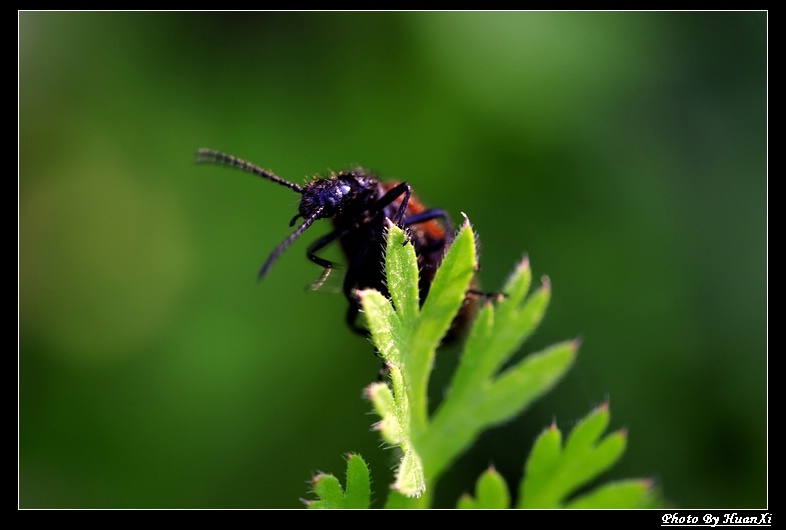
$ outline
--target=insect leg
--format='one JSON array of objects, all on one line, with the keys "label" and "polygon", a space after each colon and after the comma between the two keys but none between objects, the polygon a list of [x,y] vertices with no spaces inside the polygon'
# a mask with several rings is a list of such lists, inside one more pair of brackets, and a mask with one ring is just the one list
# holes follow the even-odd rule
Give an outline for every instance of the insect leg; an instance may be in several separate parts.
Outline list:
[{"label": "insect leg", "polygon": [[402,182],[390,189],[375,203],[374,208],[371,213],[375,215],[381,212],[398,198],[404,196],[395,214],[391,219],[395,224],[400,225],[407,207],[411,193],[411,188],[407,182]]},{"label": "insect leg", "polygon": [[429,221],[435,219],[441,219],[444,223],[446,232],[452,233],[452,223],[448,213],[444,210],[435,208],[433,209],[429,209],[419,213],[409,216],[405,219],[403,221],[404,226],[409,226]]},{"label": "insect leg", "polygon": [[325,247],[345,234],[347,230],[334,230],[311,243],[307,250],[307,257],[314,263],[323,267],[323,270],[320,276],[315,282],[311,284],[311,289],[319,289],[326,280],[335,264],[335,263],[315,255],[317,251]]},{"label": "insect leg", "polygon": [[441,219],[444,224],[444,237],[420,249],[421,251],[426,252],[438,249],[447,245],[451,242],[454,236],[451,219],[445,210],[434,208],[409,216],[403,220],[403,226],[407,227],[437,219]]}]

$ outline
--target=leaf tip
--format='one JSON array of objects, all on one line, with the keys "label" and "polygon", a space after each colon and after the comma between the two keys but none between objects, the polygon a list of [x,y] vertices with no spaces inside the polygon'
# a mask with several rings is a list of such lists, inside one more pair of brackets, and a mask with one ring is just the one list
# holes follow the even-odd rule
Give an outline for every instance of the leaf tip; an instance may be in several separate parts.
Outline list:
[{"label": "leaf tip", "polygon": [[416,490],[412,490],[397,482],[391,485],[391,489],[396,492],[407,497],[414,498],[419,498],[423,495],[423,490],[418,489]]},{"label": "leaf tip", "polygon": [[362,303],[363,298],[366,297],[371,290],[369,289],[359,289],[354,291],[355,294]]},{"label": "leaf tip", "polygon": [[527,271],[530,267],[530,263],[529,256],[525,254],[519,262],[517,266],[516,274],[517,273],[521,273]]},{"label": "leaf tip", "polygon": [[330,475],[322,472],[317,472],[312,476],[310,480],[312,488],[316,486],[318,482],[327,476],[329,476]]},{"label": "leaf tip", "polygon": [[547,292],[551,292],[551,286],[550,279],[548,276],[544,275],[543,277],[542,275],[541,281],[542,289]]},{"label": "leaf tip", "polygon": [[363,390],[363,396],[369,399],[373,399],[377,394],[382,386],[386,386],[384,382],[377,381],[366,386]]}]

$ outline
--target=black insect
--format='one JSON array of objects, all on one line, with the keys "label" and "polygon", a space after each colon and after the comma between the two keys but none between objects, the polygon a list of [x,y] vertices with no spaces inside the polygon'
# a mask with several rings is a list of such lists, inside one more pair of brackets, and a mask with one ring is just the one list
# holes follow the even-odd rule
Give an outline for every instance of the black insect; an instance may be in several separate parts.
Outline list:
[{"label": "black insect", "polygon": [[[303,186],[290,182],[265,169],[231,155],[211,149],[198,149],[196,156],[197,162],[222,164],[248,172],[290,188],[302,195],[297,214],[289,221],[292,227],[300,217],[304,220],[292,233],[273,250],[259,271],[259,278],[265,277],[282,253],[318,219],[332,219],[333,229],[313,242],[307,249],[308,259],[324,268],[316,285],[321,285],[336,264],[317,255],[319,251],[338,240],[348,261],[342,289],[349,304],[345,320],[354,331],[366,335],[368,331],[356,323],[361,306],[355,290],[373,288],[388,296],[383,271],[385,218],[408,231],[409,239],[415,248],[420,272],[419,288],[421,304],[427,295],[436,271],[453,236],[452,225],[448,213],[441,209],[427,209],[416,199],[408,182],[384,182],[362,168],[332,174],[326,178],[316,178]],[[461,311],[454,322],[446,341],[460,336],[475,307],[474,297],[468,296]]]}]

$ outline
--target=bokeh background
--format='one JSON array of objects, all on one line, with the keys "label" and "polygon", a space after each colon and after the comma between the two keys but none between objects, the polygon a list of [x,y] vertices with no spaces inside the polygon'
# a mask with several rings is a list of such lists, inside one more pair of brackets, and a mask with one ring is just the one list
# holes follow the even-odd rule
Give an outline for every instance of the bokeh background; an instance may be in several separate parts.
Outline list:
[{"label": "bokeh background", "polygon": [[[486,433],[441,482],[435,500],[448,508],[491,462],[515,485],[535,435],[554,420],[565,431],[600,402],[610,401],[613,429],[627,428],[630,448],[603,480],[650,476],[671,506],[686,508],[765,508],[767,504],[767,12],[267,13],[201,13],[19,12],[19,506],[26,508],[302,508],[314,471],[344,474],[343,453],[359,451],[371,465],[377,507],[385,498],[394,458],[369,427],[375,419],[361,393],[380,368],[369,344],[344,326],[345,301],[339,293],[303,289],[320,273],[304,256],[307,243],[328,229],[324,222],[290,249],[261,284],[255,274],[270,251],[288,234],[298,195],[245,173],[192,163],[195,149],[210,146],[244,157],[299,183],[317,173],[361,164],[390,179],[407,179],[425,203],[468,215],[481,238],[481,281],[486,290],[498,289],[519,258],[528,254],[536,277],[549,275],[554,294],[546,319],[523,353],[577,336],[583,341],[576,366],[556,388],[516,420]],[[436,396],[459,351],[447,348],[438,358]]]}]

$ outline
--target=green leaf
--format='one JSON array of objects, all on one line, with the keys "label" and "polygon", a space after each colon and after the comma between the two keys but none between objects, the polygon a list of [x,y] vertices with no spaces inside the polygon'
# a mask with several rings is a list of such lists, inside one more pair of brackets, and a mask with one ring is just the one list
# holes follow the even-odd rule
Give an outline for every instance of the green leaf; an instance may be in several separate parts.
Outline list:
[{"label": "green leaf", "polygon": [[574,427],[565,444],[565,453],[571,453],[573,452],[578,453],[593,445],[603,433],[609,424],[610,416],[607,404],[605,403],[594,410]]},{"label": "green leaf", "polygon": [[507,420],[522,410],[533,401],[551,389],[570,367],[573,363],[578,346],[575,341],[567,341],[540,352],[530,355],[497,377],[487,390],[487,398],[478,404],[478,413],[486,418],[488,424],[496,424]]},{"label": "green leaf", "polygon": [[518,505],[521,508],[553,508],[562,507],[569,495],[607,469],[617,461],[624,451],[626,443],[626,434],[620,431],[612,433],[599,440],[609,421],[608,405],[604,404],[593,411],[575,427],[566,442],[564,448],[559,447],[560,434],[554,424],[539,437],[526,465],[524,477],[520,489],[521,494]]},{"label": "green leaf", "polygon": [[381,293],[373,290],[360,290],[357,294],[361,302],[371,336],[379,354],[386,363],[401,366],[401,354],[398,341],[394,340],[393,330],[397,327],[398,317],[388,301]]},{"label": "green leaf", "polygon": [[550,477],[556,473],[559,465],[562,447],[562,433],[557,427],[554,423],[541,433],[536,440],[528,460],[526,472],[527,486],[536,489],[544,489],[548,482]]},{"label": "green leaf", "polygon": [[[377,424],[386,442],[399,446],[402,453],[389,505],[408,505],[401,497],[417,498],[436,482],[448,466],[469,447],[483,430],[509,420],[550,389],[572,365],[578,345],[575,341],[568,341],[528,356],[499,373],[541,321],[550,299],[550,285],[545,279],[542,288],[527,296],[532,279],[528,261],[523,260],[506,282],[504,295],[484,304],[470,330],[455,376],[444,400],[429,419],[428,382],[437,348],[464,302],[476,268],[475,238],[469,222],[465,221],[450,245],[436,274],[427,298],[420,307],[417,297],[418,273],[414,250],[398,227],[388,225],[385,263],[390,301],[368,290],[359,293],[373,341],[390,370],[391,390],[386,391],[371,385],[368,394],[381,419]],[[429,495],[410,505],[422,506]]]},{"label": "green leaf", "polygon": [[390,388],[387,384],[379,382],[371,384],[366,390],[366,394],[371,401],[377,413],[381,419],[375,426],[387,443],[394,446],[398,445],[402,442],[404,429],[399,420],[399,415],[396,409],[396,403],[392,392]]},{"label": "green leaf", "polygon": [[510,494],[506,483],[503,477],[491,466],[479,478],[476,484],[475,496],[474,498],[467,494],[461,497],[457,505],[458,508],[482,509],[501,509],[510,507]]},{"label": "green leaf", "polygon": [[342,490],[340,483],[332,474],[318,474],[312,479],[313,491],[320,499],[307,502],[309,508],[314,509],[323,508],[346,508],[365,509],[370,507],[370,475],[366,464],[360,455],[350,453],[347,457],[346,491]]},{"label": "green leaf", "polygon": [[408,497],[420,497],[426,490],[425,478],[423,472],[423,466],[418,454],[411,446],[402,444],[403,456],[396,472],[396,479],[392,487],[396,491],[400,492]]},{"label": "green leaf", "polygon": [[313,487],[313,493],[317,495],[321,500],[308,502],[309,508],[329,508],[340,507],[343,500],[344,493],[341,487],[339,480],[334,476],[330,474],[318,474],[312,479]]},{"label": "green leaf", "polygon": [[608,483],[584,495],[579,496],[574,500],[566,504],[566,508],[579,509],[593,509],[598,508],[629,509],[654,508],[658,506],[653,497],[652,481],[644,479],[633,479],[629,480]]},{"label": "green leaf", "polygon": [[418,268],[417,259],[413,245],[408,243],[405,234],[388,220],[386,248],[386,281],[396,313],[402,321],[402,325],[406,327],[412,327],[420,311],[419,290],[417,280],[413,283],[412,279],[418,279]]},{"label": "green leaf", "polygon": [[547,285],[526,298],[526,291],[530,284],[530,270],[526,259],[516,269],[506,284],[511,290],[496,304],[487,303],[480,312],[471,329],[453,380],[444,400],[433,415],[428,433],[418,445],[426,467],[430,474],[438,475],[474,441],[483,430],[511,419],[554,386],[573,364],[578,346],[577,341],[567,341],[526,357],[502,373],[498,373],[540,321],[548,303],[550,289]]},{"label": "green leaf", "polygon": [[378,292],[369,290],[358,292],[374,343],[388,367],[393,389],[384,390],[378,385],[371,385],[367,393],[381,419],[377,425],[386,441],[401,448],[402,456],[397,468],[394,489],[406,497],[421,497],[426,487],[422,462],[412,441],[413,433],[412,402],[424,401],[413,382],[415,369],[410,365],[418,365],[413,360],[411,344],[414,339],[419,321],[418,273],[416,257],[413,246],[407,242],[403,231],[395,225],[388,224],[385,265],[391,300],[387,300]]},{"label": "green leaf", "polygon": [[423,343],[420,347],[435,350],[449,329],[454,318],[463,304],[465,297],[476,268],[475,254],[476,255],[474,234],[470,227],[469,222],[465,220],[443,259],[432,283],[428,296],[423,305],[421,318],[418,323],[417,337]]},{"label": "green leaf", "polygon": [[[413,246],[397,226],[388,225],[385,264],[390,299],[371,289],[358,292],[373,342],[387,366],[390,382],[369,384],[365,392],[380,419],[375,425],[386,443],[396,447],[401,455],[385,506],[389,508],[427,508],[432,503],[434,486],[452,463],[474,443],[483,431],[513,418],[553,387],[573,365],[580,344],[574,340],[564,341],[537,352],[514,357],[540,323],[550,302],[551,287],[547,277],[533,293],[529,293],[533,277],[527,259],[522,260],[506,282],[503,294],[486,298],[471,326],[449,388],[437,407],[428,407],[428,384],[437,348],[467,298],[479,295],[468,292],[476,269],[475,236],[467,220],[451,242],[422,306],[418,297],[418,266]],[[574,498],[569,497],[615,463],[624,451],[628,437],[623,430],[603,436],[609,424],[608,406],[603,404],[578,423],[565,440],[555,424],[539,435],[525,466],[516,507],[628,507],[654,503],[647,481],[628,481],[603,485]],[[463,508],[503,508],[511,506],[510,493],[504,479],[492,468],[483,473],[476,483],[474,495],[463,495],[456,505]],[[368,503],[368,473],[365,469],[366,486],[354,489],[353,482],[363,483],[362,476],[348,481],[346,494],[334,477],[320,475],[313,489],[321,499],[313,507],[338,507]]]},{"label": "green leaf", "polygon": [[405,353],[411,393],[413,397],[413,429],[423,429],[427,421],[427,407],[428,383],[437,349],[442,339],[449,330],[454,318],[462,306],[476,267],[475,238],[468,221],[465,221],[449,248],[436,274],[409,343],[409,352]]}]

